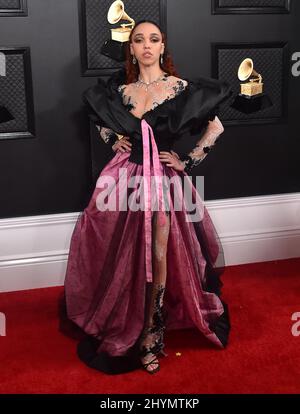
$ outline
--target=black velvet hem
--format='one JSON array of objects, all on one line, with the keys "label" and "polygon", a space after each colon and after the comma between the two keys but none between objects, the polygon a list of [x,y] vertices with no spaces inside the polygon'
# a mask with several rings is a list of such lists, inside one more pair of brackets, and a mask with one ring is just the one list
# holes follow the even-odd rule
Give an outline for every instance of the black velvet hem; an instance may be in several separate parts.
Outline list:
[{"label": "black velvet hem", "polygon": [[85,363],[89,367],[103,372],[107,374],[112,374],[112,375],[125,373],[133,371],[142,367],[139,357],[137,344],[130,348],[127,353],[123,356],[110,356],[108,353],[104,352],[97,353],[97,350],[101,342],[94,337],[88,336],[82,340],[78,343],[77,350],[77,354],[80,360]]},{"label": "black velvet hem", "polygon": [[[83,330],[68,319],[66,312],[65,294],[60,299],[60,307],[59,311],[60,323],[60,331],[64,334],[74,339],[79,340],[77,347],[77,355],[81,361],[91,368],[111,375],[127,373],[142,368],[142,364],[140,360],[139,351],[139,337],[135,344],[129,349],[125,355],[121,356],[112,356],[105,352],[97,352],[101,342],[93,336],[87,335]],[[227,345],[231,327],[229,315],[228,306],[224,301],[220,299],[224,308],[223,314],[209,324],[210,330],[216,334],[224,349]],[[220,276],[217,272],[210,272],[207,267],[208,275],[206,285],[203,290],[214,293],[220,297],[222,284]]]},{"label": "black velvet hem", "polygon": [[225,302],[221,300],[222,304],[223,304],[224,310],[223,314],[212,323],[209,324],[209,328],[214,332],[222,344],[224,348],[228,345],[229,334],[230,332],[231,327],[229,315],[228,306]]},{"label": "black velvet hem", "polygon": [[[90,368],[112,375],[121,374],[134,371],[134,370],[142,368],[142,364],[140,359],[138,346],[139,341],[132,347],[128,351],[124,356],[111,356],[105,352],[96,353],[100,343],[100,341],[93,337],[87,335],[87,336],[78,343],[77,350],[77,354],[80,360]],[[225,302],[221,300],[224,308],[223,314],[213,322],[209,324],[209,328],[214,332],[222,344],[225,349],[228,343],[229,334],[231,327],[229,316],[228,306]],[[220,286],[220,280],[218,286]]]},{"label": "black velvet hem", "polygon": [[[105,352],[96,353],[100,343],[95,337],[87,336],[79,342],[77,348],[77,354],[80,360],[90,368],[112,375],[121,374],[134,371],[134,370],[142,368],[142,364],[139,355],[138,342],[131,348],[128,351],[125,356],[111,356]],[[209,325],[210,329],[214,332],[222,344],[224,348],[227,347],[230,328],[230,323],[229,318],[228,307],[226,303],[222,301],[224,308],[224,313],[213,323]]]}]

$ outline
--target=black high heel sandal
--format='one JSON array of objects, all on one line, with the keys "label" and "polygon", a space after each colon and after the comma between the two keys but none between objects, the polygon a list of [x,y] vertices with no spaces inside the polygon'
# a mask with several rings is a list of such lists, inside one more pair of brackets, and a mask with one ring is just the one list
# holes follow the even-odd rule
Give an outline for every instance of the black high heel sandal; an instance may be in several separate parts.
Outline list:
[{"label": "black high heel sandal", "polygon": [[[142,366],[148,373],[153,374],[159,371],[160,369],[159,361],[155,353],[153,353],[152,348],[153,347],[148,348],[144,346],[143,346],[140,352],[140,357],[143,358],[147,356],[148,354],[152,354],[154,358],[149,361],[141,364],[143,365]],[[153,369],[148,369],[149,365],[155,365],[157,366]]]},{"label": "black high heel sandal", "polygon": [[[147,372],[152,373],[159,371],[160,367],[157,357],[160,354],[164,356],[168,355],[163,349],[165,346],[163,341],[164,333],[166,325],[165,324],[167,315],[164,311],[162,306],[160,306],[160,299],[163,293],[165,288],[162,286],[158,286],[158,293],[155,299],[155,310],[153,314],[153,325],[144,330],[142,337],[143,340],[149,334],[154,336],[154,343],[147,346],[143,345],[141,349],[141,359],[150,353],[155,357],[151,361],[146,363],[142,363],[144,368]],[[155,364],[158,366],[152,370],[147,369],[151,364]]]}]

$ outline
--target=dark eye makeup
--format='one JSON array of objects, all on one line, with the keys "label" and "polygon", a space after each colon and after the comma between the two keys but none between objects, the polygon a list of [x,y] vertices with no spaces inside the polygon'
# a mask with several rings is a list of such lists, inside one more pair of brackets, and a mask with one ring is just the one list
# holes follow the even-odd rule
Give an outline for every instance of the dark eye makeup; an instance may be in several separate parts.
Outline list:
[{"label": "dark eye makeup", "polygon": [[[158,42],[159,40],[159,38],[157,37],[153,37],[152,36],[151,41]],[[138,37],[133,40],[136,42],[138,42],[144,39],[140,37]]]}]

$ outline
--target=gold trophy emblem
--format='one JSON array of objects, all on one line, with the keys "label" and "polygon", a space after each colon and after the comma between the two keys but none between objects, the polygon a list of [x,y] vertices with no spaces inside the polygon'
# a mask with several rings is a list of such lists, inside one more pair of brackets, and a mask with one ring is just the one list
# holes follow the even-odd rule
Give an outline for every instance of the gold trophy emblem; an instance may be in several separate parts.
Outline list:
[{"label": "gold trophy emblem", "polygon": [[125,23],[120,25],[120,27],[114,28],[111,29],[111,39],[120,42],[125,42],[129,40],[129,35],[135,24],[135,22],[125,11],[125,7],[123,1],[119,0],[115,0],[111,5],[108,11],[107,18],[110,24],[115,24],[122,20],[126,20],[131,23]]},{"label": "gold trophy emblem", "polygon": [[263,87],[262,76],[254,70],[253,60],[249,58],[245,58],[242,62],[239,67],[238,72],[238,77],[240,81],[249,81],[240,84],[241,88],[241,94],[248,96],[254,96],[263,93]]}]

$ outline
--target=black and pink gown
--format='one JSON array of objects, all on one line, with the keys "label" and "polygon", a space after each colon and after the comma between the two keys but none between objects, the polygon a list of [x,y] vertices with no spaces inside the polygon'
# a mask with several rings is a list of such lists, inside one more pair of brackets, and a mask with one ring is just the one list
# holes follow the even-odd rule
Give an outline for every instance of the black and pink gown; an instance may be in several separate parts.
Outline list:
[{"label": "black and pink gown", "polygon": [[[132,144],[131,152],[117,152],[100,173],[92,196],[86,208],[80,213],[72,234],[65,280],[65,294],[67,317],[84,332],[85,336],[78,345],[78,356],[90,367],[112,374],[131,371],[141,366],[138,349],[138,342],[145,324],[147,298],[153,281],[151,252],[153,211],[124,209],[99,211],[98,204],[104,190],[101,179],[106,175],[113,178],[105,189],[108,194],[124,190],[124,177],[142,176],[149,182],[151,176],[157,175],[177,178],[169,191],[171,196],[182,187],[184,178],[191,191],[193,202],[197,210],[197,221],[187,221],[188,209],[176,210],[171,199],[169,203],[170,227],[167,249],[167,276],[163,304],[166,315],[166,330],[195,328],[217,347],[223,348],[227,345],[230,328],[228,305],[220,298],[222,284],[220,277],[224,269],[224,257],[222,247],[214,225],[200,196],[186,172],[179,172],[158,160],[158,151],[171,151],[174,143],[187,133],[200,133],[210,120],[214,119],[217,109],[231,94],[229,86],[224,82],[204,78],[190,79],[186,88],[171,99],[167,99],[155,108],[145,113],[141,119],[133,115],[123,102],[117,87],[124,82],[125,73],[123,69],[111,76],[106,84],[102,81],[84,92],[83,98],[88,108],[90,117],[97,123],[129,137]],[[162,187],[158,187],[159,206],[163,198]],[[150,193],[144,192],[145,202],[149,207]],[[126,202],[135,188],[127,188]]]}]

